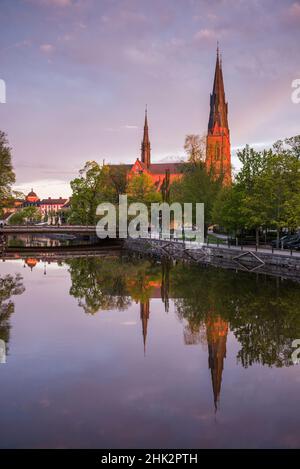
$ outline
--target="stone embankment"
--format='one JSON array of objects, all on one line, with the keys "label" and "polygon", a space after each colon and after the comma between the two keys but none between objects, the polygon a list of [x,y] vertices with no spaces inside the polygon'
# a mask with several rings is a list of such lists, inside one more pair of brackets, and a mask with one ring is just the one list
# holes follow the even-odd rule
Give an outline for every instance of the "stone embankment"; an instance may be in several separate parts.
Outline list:
[{"label": "stone embankment", "polygon": [[210,245],[206,245],[198,246],[194,243],[169,240],[149,239],[126,239],[124,247],[131,251],[157,258],[169,257],[171,259],[202,264],[208,264],[219,267],[278,276],[295,280],[300,281],[300,253],[294,253],[292,254],[288,251],[274,251],[263,249],[257,251],[251,247],[233,247]]}]

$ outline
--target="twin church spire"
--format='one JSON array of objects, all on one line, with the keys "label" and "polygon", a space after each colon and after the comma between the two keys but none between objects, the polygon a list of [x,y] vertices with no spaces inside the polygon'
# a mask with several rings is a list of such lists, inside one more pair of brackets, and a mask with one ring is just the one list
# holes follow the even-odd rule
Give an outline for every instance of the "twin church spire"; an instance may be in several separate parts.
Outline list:
[{"label": "twin church spire", "polygon": [[141,148],[141,161],[145,164],[148,169],[151,163],[151,149],[149,135],[148,123],[147,112],[147,107],[146,105],[145,114],[144,131],[142,143]]},{"label": "twin church spire", "polygon": [[[228,103],[226,102],[222,66],[222,60],[220,56],[218,44],[213,89],[210,98],[210,109],[207,134],[206,157],[206,169],[216,177],[222,177],[224,185],[230,185],[232,180],[231,173],[231,153],[230,134],[228,122]],[[143,138],[141,146],[141,161],[148,170],[151,164],[151,149],[149,135],[147,108],[146,106]]]},{"label": "twin church spire", "polygon": [[228,104],[226,103],[224,85],[222,67],[222,60],[219,53],[219,46],[217,49],[217,55],[213,88],[213,92],[210,96],[210,111],[208,127],[208,132],[212,132],[216,124],[217,126],[228,130]]}]

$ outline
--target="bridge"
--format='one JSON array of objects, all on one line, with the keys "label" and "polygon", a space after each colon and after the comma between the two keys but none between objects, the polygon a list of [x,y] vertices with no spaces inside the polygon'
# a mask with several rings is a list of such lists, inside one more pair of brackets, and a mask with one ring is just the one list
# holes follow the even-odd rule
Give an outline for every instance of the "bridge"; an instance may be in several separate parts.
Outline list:
[{"label": "bridge", "polygon": [[7,225],[0,229],[0,234],[8,235],[19,234],[57,234],[88,235],[96,235],[96,225],[85,225],[87,226],[79,225]]},{"label": "bridge", "polygon": [[0,260],[4,261],[7,260],[12,260],[33,258],[48,262],[60,261],[72,258],[76,258],[118,256],[120,255],[122,246],[118,240],[114,242],[110,241],[102,244],[94,245],[68,246],[28,246],[14,247],[12,246],[6,247],[2,252],[0,248]]}]

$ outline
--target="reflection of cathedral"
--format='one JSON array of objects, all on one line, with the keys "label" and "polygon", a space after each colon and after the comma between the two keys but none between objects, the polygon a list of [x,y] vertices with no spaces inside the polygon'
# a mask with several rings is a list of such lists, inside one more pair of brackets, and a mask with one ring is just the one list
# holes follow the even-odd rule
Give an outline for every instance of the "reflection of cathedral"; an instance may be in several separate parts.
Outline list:
[{"label": "reflection of cathedral", "polygon": [[209,356],[208,358],[208,362],[211,373],[215,409],[217,410],[221,390],[222,376],[224,364],[224,358],[226,358],[226,346],[228,330],[228,323],[218,316],[214,317],[209,316],[206,322],[206,330]]}]

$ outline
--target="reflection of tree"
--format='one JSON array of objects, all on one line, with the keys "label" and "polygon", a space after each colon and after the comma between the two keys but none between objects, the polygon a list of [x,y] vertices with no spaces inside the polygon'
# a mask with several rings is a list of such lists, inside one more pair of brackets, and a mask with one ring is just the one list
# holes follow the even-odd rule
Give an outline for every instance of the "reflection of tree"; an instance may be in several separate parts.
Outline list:
[{"label": "reflection of tree", "polygon": [[14,276],[10,275],[0,276],[0,339],[8,344],[9,340],[9,336],[10,326],[9,319],[11,315],[14,311],[14,304],[12,300],[11,301],[11,296],[15,295],[19,295],[24,292],[24,288],[22,282],[22,276],[18,274]]},{"label": "reflection of tree", "polygon": [[83,308],[86,313],[94,314],[100,309],[105,310],[117,308],[121,310],[125,309],[129,306],[130,302],[126,289],[126,281],[125,272],[116,258],[80,258],[78,259],[72,259],[68,261],[72,284],[70,291],[71,295],[78,299],[78,304]]},{"label": "reflection of tree", "polygon": [[293,339],[300,337],[300,317],[299,313],[300,291],[294,283],[287,281],[278,284],[277,279],[260,276],[254,276],[240,272],[238,275],[230,271],[206,268],[200,268],[196,266],[186,266],[178,265],[173,271],[171,277],[171,295],[177,298],[175,302],[179,318],[187,320],[190,335],[194,335],[206,325],[212,314],[229,323],[231,329],[241,345],[241,349],[238,353],[238,359],[244,367],[257,363],[270,366],[285,366],[291,364],[290,358],[292,351],[291,343]]},{"label": "reflection of tree", "polygon": [[72,284],[70,291],[71,295],[78,299],[79,305],[88,313],[93,314],[100,310],[117,309],[122,310],[127,308],[131,304],[131,299],[143,303],[149,299],[158,279],[160,279],[160,267],[154,265],[148,261],[138,261],[135,259],[126,260],[125,258],[113,257],[108,258],[87,258],[73,259],[68,261]]},{"label": "reflection of tree", "polygon": [[127,264],[127,288],[130,295],[135,302],[146,303],[152,296],[155,288],[160,288],[161,284],[161,266],[154,263],[152,263],[148,260],[139,260],[131,259]]}]

